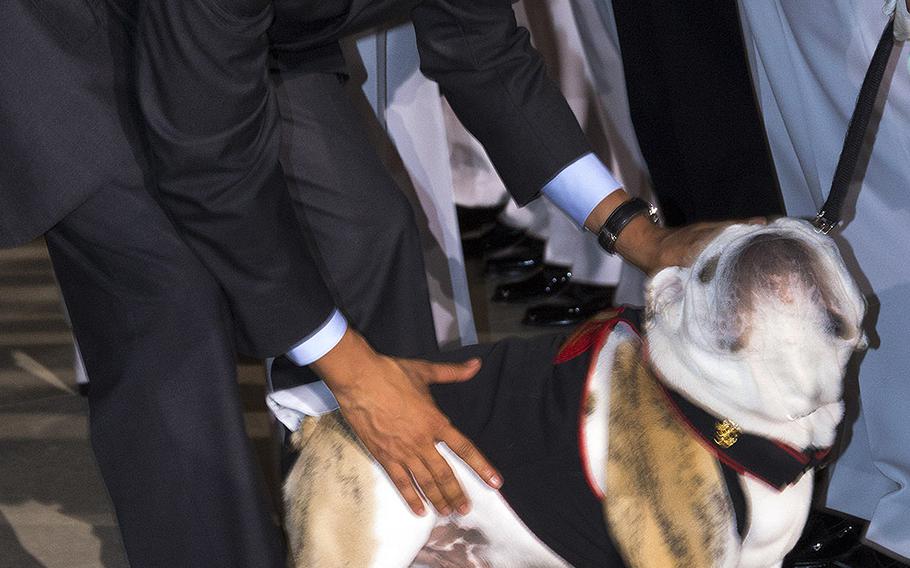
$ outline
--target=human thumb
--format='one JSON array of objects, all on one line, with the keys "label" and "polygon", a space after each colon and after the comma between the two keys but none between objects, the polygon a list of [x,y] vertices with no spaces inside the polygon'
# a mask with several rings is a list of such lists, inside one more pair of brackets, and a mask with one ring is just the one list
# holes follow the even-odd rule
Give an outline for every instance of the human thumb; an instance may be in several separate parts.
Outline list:
[{"label": "human thumb", "polygon": [[481,360],[478,358],[474,358],[461,363],[444,363],[432,364],[432,369],[427,381],[430,384],[440,384],[464,382],[473,378],[481,367]]}]

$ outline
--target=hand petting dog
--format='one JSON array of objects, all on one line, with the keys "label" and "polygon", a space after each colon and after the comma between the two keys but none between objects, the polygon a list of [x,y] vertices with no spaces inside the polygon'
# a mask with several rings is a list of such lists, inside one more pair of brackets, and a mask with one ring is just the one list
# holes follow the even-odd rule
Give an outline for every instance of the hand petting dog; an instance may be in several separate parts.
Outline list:
[{"label": "hand petting dog", "polygon": [[[467,350],[462,356],[483,356],[483,370],[475,360],[446,366],[384,357],[357,347],[358,335],[346,336],[358,358],[330,356],[318,365],[341,405],[341,413],[307,414],[291,441],[300,454],[284,485],[288,537],[296,566],[387,568],[460,566],[508,568],[562,568],[595,565],[652,568],[674,565],[703,568],[776,568],[800,536],[812,501],[813,470],[826,462],[843,412],[843,375],[850,356],[866,344],[861,324],[866,305],[834,242],[803,220],[780,219],[772,223],[745,225],[707,224],[662,234],[690,244],[711,240],[689,267],[669,267],[649,279],[645,312],[630,307],[606,312],[588,322],[567,340],[558,336],[508,340]],[[434,398],[458,426],[473,433],[510,479],[505,492],[495,491],[500,475],[433,404],[428,387],[433,383],[451,383],[432,390]],[[448,512],[466,512],[464,491],[474,500],[469,514],[453,519]],[[420,490],[439,513],[423,511]],[[366,370],[357,376],[343,374],[349,365]],[[458,386],[478,374],[470,389]]]},{"label": "hand petting dog", "polygon": [[411,509],[418,515],[426,514],[421,492],[442,516],[455,512],[466,515],[470,509],[470,503],[448,464],[437,451],[436,443],[443,442],[494,489],[502,486],[501,476],[469,439],[451,425],[447,417],[438,410],[429,393],[429,385],[469,381],[481,367],[477,359],[460,364],[435,364],[424,361],[384,356],[373,351],[359,334],[349,329],[336,348],[311,366],[330,387],[338,402],[343,415],[370,453],[383,467]]}]

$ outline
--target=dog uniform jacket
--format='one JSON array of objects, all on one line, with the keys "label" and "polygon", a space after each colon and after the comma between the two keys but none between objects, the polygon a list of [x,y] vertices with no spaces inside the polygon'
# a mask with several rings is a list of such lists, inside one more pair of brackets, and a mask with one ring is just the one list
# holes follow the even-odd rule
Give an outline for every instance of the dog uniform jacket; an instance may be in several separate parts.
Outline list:
[{"label": "dog uniform jacket", "polygon": [[434,399],[453,424],[472,440],[502,473],[504,480],[501,494],[523,522],[544,543],[575,568],[621,568],[625,566],[608,533],[600,499],[591,489],[583,467],[578,444],[579,416],[590,354],[583,354],[563,364],[553,365],[565,335],[549,335],[530,339],[509,338],[491,345],[476,345],[433,358],[446,361],[482,357],[483,365],[476,378],[464,383],[431,386]]},{"label": "dog uniform jacket", "polygon": [[[736,475],[729,475],[733,491],[728,493],[724,470],[712,453],[704,449],[694,435],[675,417],[657,383],[641,364],[640,339],[618,343],[609,369],[596,364],[614,327],[622,322],[638,333],[642,311],[628,307],[598,315],[580,327],[568,340],[562,336],[504,340],[494,345],[476,346],[459,351],[458,359],[479,356],[484,360],[480,374],[466,384],[433,386],[432,393],[443,412],[490,458],[506,479],[501,493],[518,516],[541,541],[576,568],[625,566],[616,545],[632,566],[701,568],[714,565],[711,560],[738,539],[736,518],[744,518],[744,506],[735,514],[733,503],[744,504]],[[580,431],[587,404],[586,391],[591,380],[605,380],[611,384],[607,508],[585,466]],[[664,464],[675,456],[692,468],[689,481],[677,500],[664,501],[678,480]],[[653,428],[642,429],[641,413],[651,417]],[[608,531],[605,515],[621,530]],[[654,483],[640,483],[643,477],[658,475]],[[615,507],[608,506],[615,493]],[[610,373],[606,379],[597,374]]]}]

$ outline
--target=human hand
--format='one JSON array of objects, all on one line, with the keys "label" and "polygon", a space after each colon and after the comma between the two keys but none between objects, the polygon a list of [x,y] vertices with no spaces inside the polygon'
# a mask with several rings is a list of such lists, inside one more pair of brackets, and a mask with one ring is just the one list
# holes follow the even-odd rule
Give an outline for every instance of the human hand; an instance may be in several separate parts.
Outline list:
[{"label": "human hand", "polygon": [[737,221],[705,222],[674,228],[665,228],[652,224],[649,220],[639,217],[632,221],[620,235],[616,243],[617,252],[648,274],[652,275],[669,266],[689,266],[709,242],[726,227],[736,223],[765,224],[767,219],[760,217]]},{"label": "human hand", "polygon": [[349,329],[336,347],[312,366],[332,390],[346,419],[367,449],[386,471],[402,496],[416,514],[423,515],[425,511],[419,490],[442,516],[455,511],[465,515],[471,506],[449,465],[436,449],[436,442],[443,442],[487,483],[497,489],[502,485],[501,476],[469,439],[453,427],[447,417],[437,408],[429,393],[429,384],[461,382],[471,379],[480,368],[480,361],[476,359],[460,364],[436,364],[423,361],[388,357],[374,352],[362,337]]},{"label": "human hand", "polygon": [[[650,276],[668,266],[689,266],[711,239],[724,228],[735,223],[766,223],[765,219],[760,217],[739,221],[706,222],[670,229],[653,224],[645,215],[639,215],[633,219],[619,234],[615,244],[615,252]],[[585,221],[585,228],[596,234],[607,220],[610,214],[630,197],[626,192],[622,188],[606,196],[594,209]]]}]

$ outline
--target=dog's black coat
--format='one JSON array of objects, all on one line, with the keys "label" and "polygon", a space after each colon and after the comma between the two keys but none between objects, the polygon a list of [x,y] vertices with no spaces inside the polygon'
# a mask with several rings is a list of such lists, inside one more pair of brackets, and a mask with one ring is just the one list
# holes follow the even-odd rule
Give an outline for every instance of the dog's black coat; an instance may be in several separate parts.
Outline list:
[{"label": "dog's black coat", "polygon": [[[579,421],[585,382],[591,359],[590,351],[559,365],[553,363],[565,339],[562,334],[529,339],[509,339],[493,345],[476,346],[458,351],[458,360],[479,356],[485,362],[477,377],[465,384],[432,386],[433,395],[442,410],[463,433],[468,436],[502,473],[505,482],[501,492],[518,516],[539,539],[576,568],[620,568],[625,566],[608,533],[601,502],[588,485],[579,452]],[[454,356],[442,354],[438,360],[452,360]]]}]

